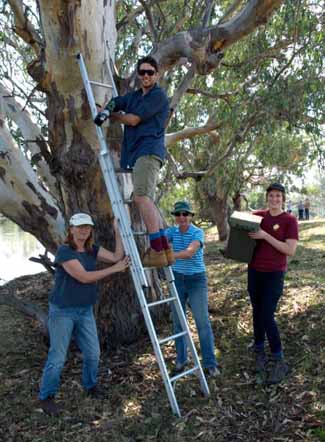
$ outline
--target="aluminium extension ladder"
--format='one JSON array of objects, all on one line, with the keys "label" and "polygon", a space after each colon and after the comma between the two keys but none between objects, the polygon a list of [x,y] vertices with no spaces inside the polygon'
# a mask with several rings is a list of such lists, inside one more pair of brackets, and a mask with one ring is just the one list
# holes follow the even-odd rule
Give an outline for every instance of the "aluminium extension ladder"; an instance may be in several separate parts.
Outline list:
[{"label": "aluminium extension ladder", "polygon": [[[130,270],[138,298],[140,304],[162,376],[173,413],[180,417],[181,415],[174,390],[177,380],[187,375],[194,373],[199,379],[202,392],[205,396],[209,396],[209,389],[190,332],[175,286],[173,273],[171,267],[164,267],[164,274],[168,284],[169,292],[169,297],[153,302],[147,303],[146,296],[150,289],[143,265],[142,264],[136,244],[126,203],[122,198],[115,172],[112,159],[107,146],[102,128],[96,125],[96,130],[100,145],[99,161],[109,197],[114,215],[117,220],[125,253],[130,257]],[[186,370],[174,376],[169,376],[161,348],[162,345],[181,336],[185,337],[187,344],[192,356],[194,367]],[[174,303],[175,308],[182,328],[182,332],[160,339],[158,337],[151,316],[150,310],[155,307],[166,303]],[[87,71],[82,54],[78,54],[77,58],[83,82],[87,95],[93,119],[96,119],[97,111],[91,84],[112,89],[113,96],[117,96],[117,91],[115,86],[112,72],[110,67],[110,63],[107,59],[107,68],[112,84],[109,85],[89,80]]]}]

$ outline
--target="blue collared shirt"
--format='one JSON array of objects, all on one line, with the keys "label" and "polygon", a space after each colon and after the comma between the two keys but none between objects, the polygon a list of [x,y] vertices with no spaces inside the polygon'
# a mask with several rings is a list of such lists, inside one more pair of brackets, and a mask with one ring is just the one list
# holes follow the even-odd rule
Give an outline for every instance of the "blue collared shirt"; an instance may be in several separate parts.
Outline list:
[{"label": "blue collared shirt", "polygon": [[166,93],[157,84],[148,92],[144,96],[141,89],[118,97],[114,98],[115,105],[114,112],[122,111],[136,115],[141,118],[141,122],[135,126],[125,125],[121,156],[121,168],[132,168],[139,157],[146,155],[156,155],[163,161],[166,155],[165,140],[165,126],[169,112],[169,105]]}]

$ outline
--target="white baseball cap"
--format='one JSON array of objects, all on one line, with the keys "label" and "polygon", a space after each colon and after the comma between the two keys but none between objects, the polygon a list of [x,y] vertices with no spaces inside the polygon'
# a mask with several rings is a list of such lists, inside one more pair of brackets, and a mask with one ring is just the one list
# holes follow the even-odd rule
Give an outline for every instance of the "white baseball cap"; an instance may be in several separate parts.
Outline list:
[{"label": "white baseball cap", "polygon": [[70,219],[69,224],[70,226],[74,226],[89,225],[94,226],[94,223],[92,219],[89,214],[83,213],[75,213]]}]

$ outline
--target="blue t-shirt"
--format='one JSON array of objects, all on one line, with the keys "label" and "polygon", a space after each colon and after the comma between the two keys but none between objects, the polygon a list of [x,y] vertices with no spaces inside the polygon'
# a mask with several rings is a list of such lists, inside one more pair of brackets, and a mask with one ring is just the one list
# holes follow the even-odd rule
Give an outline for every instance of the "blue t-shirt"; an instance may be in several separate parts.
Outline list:
[{"label": "blue t-shirt", "polygon": [[144,96],[141,89],[118,97],[114,98],[115,105],[114,112],[123,111],[126,113],[131,113],[140,117],[141,122],[135,126],[125,125],[121,156],[121,168],[132,168],[139,157],[146,155],[156,155],[163,161],[166,155],[165,140],[165,126],[169,112],[169,105],[166,93],[157,84],[148,92]]},{"label": "blue t-shirt", "polygon": [[97,287],[96,283],[81,283],[66,272],[61,264],[70,260],[76,259],[79,261],[86,271],[96,271],[96,261],[99,248],[97,245],[94,245],[91,253],[83,252],[78,252],[70,247],[69,245],[61,245],[58,249],[55,258],[55,262],[56,266],[54,286],[50,293],[49,298],[50,302],[61,307],[75,307],[92,305],[96,303],[97,299]]},{"label": "blue t-shirt", "polygon": [[191,275],[199,273],[205,272],[206,270],[203,258],[203,254],[204,234],[203,230],[197,227],[192,224],[190,224],[188,229],[185,233],[181,232],[178,226],[169,227],[166,232],[168,240],[172,243],[174,251],[177,252],[187,249],[191,242],[196,240],[201,243],[201,247],[199,247],[195,253],[191,258],[183,259],[176,259],[176,263],[172,265],[172,269],[176,272],[181,273],[187,275]]}]

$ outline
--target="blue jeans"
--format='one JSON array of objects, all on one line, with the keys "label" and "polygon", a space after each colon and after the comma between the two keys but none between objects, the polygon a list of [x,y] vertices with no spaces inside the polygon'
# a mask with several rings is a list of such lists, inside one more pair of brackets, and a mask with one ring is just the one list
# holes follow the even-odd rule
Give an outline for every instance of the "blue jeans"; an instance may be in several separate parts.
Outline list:
[{"label": "blue jeans", "polygon": [[92,306],[80,307],[69,307],[61,308],[58,306],[50,303],[49,308],[49,317],[48,326],[50,338],[50,347],[47,361],[44,368],[40,388],[39,399],[44,400],[50,396],[54,396],[59,389],[61,372],[66,361],[66,357],[72,333],[83,355],[83,360],[82,383],[84,388],[88,390],[95,386],[97,382],[97,376],[100,354],[100,350],[95,319]]},{"label": "blue jeans", "polygon": [[283,292],[284,278],[284,271],[266,272],[261,272],[254,269],[248,269],[248,290],[250,297],[253,310],[253,322],[255,346],[256,350],[264,350],[265,334],[267,337],[271,352],[274,356],[278,356],[282,355],[282,348],[281,341],[277,325],[274,316],[278,302]]},{"label": "blue jeans", "polygon": [[[207,278],[206,273],[200,273],[192,275],[185,275],[180,273],[174,272],[175,282],[181,304],[186,316],[186,305],[189,304],[195,321],[198,333],[204,368],[217,367],[214,349],[214,338],[209,318],[208,307],[208,295]],[[184,364],[187,360],[187,349],[186,340],[183,336],[176,339],[177,363]],[[174,305],[172,311],[173,315],[174,331],[175,334],[181,332],[182,330]]]}]

